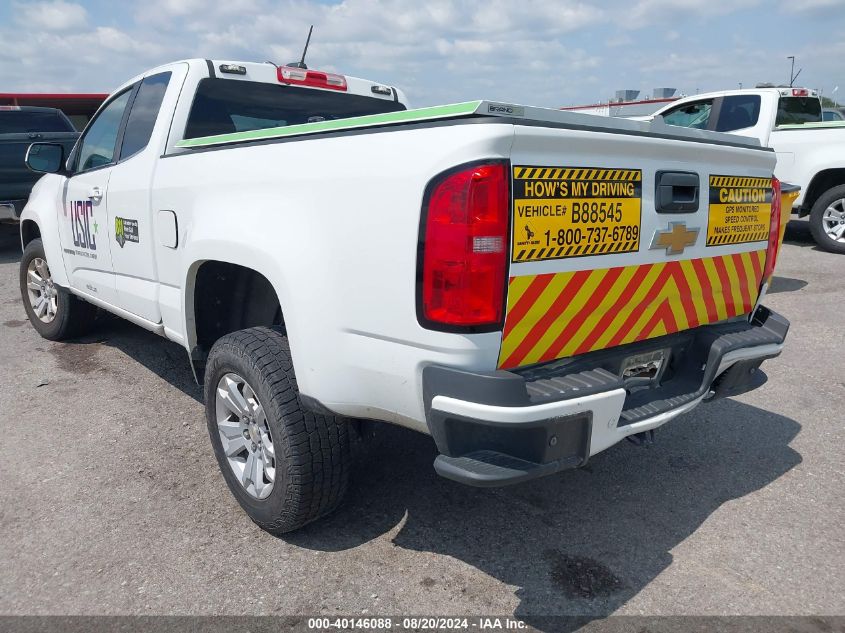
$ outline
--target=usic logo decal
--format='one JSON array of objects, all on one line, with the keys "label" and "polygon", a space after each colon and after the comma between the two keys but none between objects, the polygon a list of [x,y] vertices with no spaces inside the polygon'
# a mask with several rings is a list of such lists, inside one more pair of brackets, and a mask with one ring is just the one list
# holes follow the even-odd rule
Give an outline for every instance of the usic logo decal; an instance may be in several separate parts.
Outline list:
[{"label": "usic logo decal", "polygon": [[[92,225],[90,220],[93,216],[93,206],[91,200],[70,201],[70,218],[71,230],[74,246],[85,249],[92,250],[96,250],[96,234],[98,231],[98,225],[95,220]],[[93,234],[91,230],[93,226]]]}]

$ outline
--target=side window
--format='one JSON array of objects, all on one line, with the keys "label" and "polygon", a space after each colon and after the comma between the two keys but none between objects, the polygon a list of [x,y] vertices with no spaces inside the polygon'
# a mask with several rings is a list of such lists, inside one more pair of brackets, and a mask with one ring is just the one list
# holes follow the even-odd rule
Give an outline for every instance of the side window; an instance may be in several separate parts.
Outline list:
[{"label": "side window", "polygon": [[756,126],[759,117],[762,98],[758,95],[732,95],[723,98],[715,130],[721,132],[728,132]]},{"label": "side window", "polygon": [[120,161],[144,149],[149,142],[171,75],[170,71],[146,77],[142,82],[130,110],[120,151]]},{"label": "side window", "polygon": [[110,164],[114,162],[117,137],[125,111],[132,89],[129,88],[110,102],[97,116],[89,126],[80,142],[77,158],[75,162],[76,171],[83,171]]},{"label": "side window", "polygon": [[663,116],[665,122],[670,125],[700,129],[707,129],[712,108],[712,100],[705,100],[692,103],[688,103],[669,110]]}]

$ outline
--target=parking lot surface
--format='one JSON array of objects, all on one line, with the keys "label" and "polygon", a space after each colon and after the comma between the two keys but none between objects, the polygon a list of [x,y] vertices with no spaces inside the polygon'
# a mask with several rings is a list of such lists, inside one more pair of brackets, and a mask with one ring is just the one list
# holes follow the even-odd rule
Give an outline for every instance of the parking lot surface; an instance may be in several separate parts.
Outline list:
[{"label": "parking lot surface", "polygon": [[211,451],[200,395],[182,348],[117,319],[105,318],[92,335],[68,344],[41,340],[26,319],[18,288],[19,244],[15,227],[0,226],[0,523],[0,614],[408,614],[515,615],[524,619],[551,614],[784,614],[845,614],[845,375],[843,257],[817,251],[804,222],[792,222],[768,305],[793,321],[784,355],[763,365],[770,382],[753,393],[703,406],[657,430],[655,446],[643,448],[624,442],[593,458],[585,468],[511,488],[481,491],[440,479],[432,469],[435,449],[429,437],[382,425],[361,453],[350,495],[336,514],[282,540],[253,526],[228,492]]}]

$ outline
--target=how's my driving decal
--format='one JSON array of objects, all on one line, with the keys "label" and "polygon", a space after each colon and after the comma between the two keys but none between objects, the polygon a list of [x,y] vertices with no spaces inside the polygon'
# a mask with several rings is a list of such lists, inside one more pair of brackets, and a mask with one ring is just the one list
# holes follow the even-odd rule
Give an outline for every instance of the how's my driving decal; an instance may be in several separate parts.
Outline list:
[{"label": "how's my driving decal", "polygon": [[642,171],[637,169],[618,169],[578,167],[513,166],[513,226],[512,262],[516,263],[597,255],[635,252],[639,251],[642,195]]}]

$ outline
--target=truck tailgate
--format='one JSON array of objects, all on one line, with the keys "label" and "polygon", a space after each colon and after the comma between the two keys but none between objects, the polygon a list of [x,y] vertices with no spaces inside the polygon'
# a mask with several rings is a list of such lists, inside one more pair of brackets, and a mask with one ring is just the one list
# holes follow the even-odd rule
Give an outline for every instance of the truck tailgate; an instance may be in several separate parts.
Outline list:
[{"label": "truck tailgate", "polygon": [[771,212],[773,153],[761,149],[693,140],[679,140],[657,135],[516,125],[512,153],[512,240],[505,320],[498,367],[508,369],[560,359],[693,328],[750,313],[757,300],[763,275]]}]

